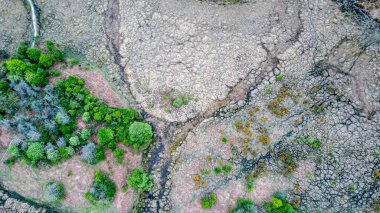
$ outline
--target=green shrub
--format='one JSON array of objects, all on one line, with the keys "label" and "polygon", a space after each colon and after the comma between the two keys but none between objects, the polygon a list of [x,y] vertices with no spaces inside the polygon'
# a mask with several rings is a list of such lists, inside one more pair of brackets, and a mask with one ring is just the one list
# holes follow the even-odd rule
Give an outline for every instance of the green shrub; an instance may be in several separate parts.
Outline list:
[{"label": "green shrub", "polygon": [[117,147],[113,152],[114,154],[115,160],[117,164],[121,164],[123,160],[124,154],[123,150]]},{"label": "green shrub", "polygon": [[88,112],[84,112],[82,116],[82,121],[86,123],[88,123],[90,121],[91,117],[90,113]]},{"label": "green shrub", "polygon": [[252,201],[241,198],[238,198],[237,203],[237,205],[235,209],[233,210],[229,210],[228,213],[258,213],[258,208],[254,205]]},{"label": "green shrub", "polygon": [[57,149],[51,148],[46,151],[47,159],[54,163],[59,161],[60,159],[60,153]]},{"label": "green shrub", "polygon": [[129,176],[127,179],[127,184],[132,188],[139,191],[139,192],[150,191],[153,185],[151,176],[144,172],[142,168],[136,168]]},{"label": "green shrub", "polygon": [[25,71],[27,67],[27,65],[22,61],[18,59],[10,59],[4,63],[5,68],[13,75],[22,76]]},{"label": "green shrub", "polygon": [[218,167],[214,168],[214,173],[217,174],[218,174],[222,172],[222,169]]},{"label": "green shrub", "polygon": [[108,178],[106,174],[101,171],[96,171],[94,175],[94,181],[92,186],[89,191],[85,194],[85,198],[89,200],[90,202],[94,203],[99,201],[108,203],[112,201],[116,193],[116,187],[114,182]]},{"label": "green shrub", "polygon": [[49,182],[44,188],[44,198],[51,202],[58,202],[64,199],[65,197],[64,188],[62,183],[58,182]]},{"label": "green shrub", "polygon": [[217,197],[215,193],[211,193],[201,198],[201,204],[202,208],[207,209],[211,208],[212,206],[216,205],[217,201]]},{"label": "green shrub", "polygon": [[184,99],[180,98],[176,98],[172,100],[172,106],[173,106],[177,108],[179,108],[184,105],[188,104],[188,101]]},{"label": "green shrub", "polygon": [[14,158],[20,157],[20,152],[18,147],[14,145],[10,145],[8,149],[8,153],[12,155],[12,157],[16,157]]},{"label": "green shrub", "polygon": [[286,200],[279,197],[272,196],[271,201],[273,202],[269,203],[264,203],[263,207],[266,211],[268,213],[295,213],[299,212],[295,210]]},{"label": "green shrub", "polygon": [[38,68],[38,70],[36,71],[31,70],[27,70],[25,74],[25,81],[29,83],[30,84],[43,87],[44,85],[45,87],[48,83],[47,72],[42,69]]},{"label": "green shrub", "polygon": [[73,136],[69,139],[69,143],[70,145],[76,147],[74,146],[79,146],[80,145],[80,141],[78,136]]},{"label": "green shrub", "polygon": [[39,58],[39,65],[40,65],[45,68],[48,68],[52,66],[54,62],[54,58],[52,56],[45,54],[41,54]]},{"label": "green shrub", "polygon": [[153,135],[152,128],[149,124],[140,122],[133,122],[129,128],[129,141],[127,141],[131,144],[133,144],[134,149],[137,150],[143,145],[144,145],[149,142]]},{"label": "green shrub", "polygon": [[232,166],[228,165],[226,165],[222,167],[222,169],[225,173],[229,173],[232,169]]},{"label": "green shrub", "polygon": [[19,58],[26,59],[27,57],[27,53],[28,45],[25,43],[20,43],[18,47],[17,54]]},{"label": "green shrub", "polygon": [[81,139],[85,141],[86,140],[91,136],[91,130],[87,129],[83,129],[81,132],[81,136],[80,134]]},{"label": "green shrub", "polygon": [[36,162],[44,157],[44,147],[41,143],[35,142],[37,143],[32,143],[28,148],[26,152],[27,157],[34,163],[36,163]]},{"label": "green shrub", "polygon": [[28,58],[32,61],[37,62],[38,62],[39,59],[41,54],[41,50],[40,50],[37,48],[28,48],[26,53],[27,53]]},{"label": "green shrub", "polygon": [[56,70],[52,69],[51,69],[47,71],[49,76],[56,77],[60,76],[62,74]]},{"label": "green shrub", "polygon": [[107,143],[111,142],[114,138],[114,132],[113,130],[108,128],[109,129],[105,129],[103,128],[98,130],[98,136],[97,134],[99,141],[99,143],[103,145],[105,145]]}]

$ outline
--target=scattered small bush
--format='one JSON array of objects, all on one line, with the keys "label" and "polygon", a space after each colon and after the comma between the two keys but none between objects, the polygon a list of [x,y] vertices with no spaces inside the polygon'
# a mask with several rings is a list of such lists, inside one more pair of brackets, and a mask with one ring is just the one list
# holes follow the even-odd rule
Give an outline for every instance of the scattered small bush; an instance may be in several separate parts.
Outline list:
[{"label": "scattered small bush", "polygon": [[100,202],[110,203],[113,199],[115,195],[116,191],[116,187],[114,182],[108,178],[106,174],[101,171],[96,171],[94,175],[94,181],[92,186],[89,191],[85,194],[85,198],[89,200],[89,201],[93,203]]},{"label": "scattered small bush", "polygon": [[176,98],[172,100],[172,106],[173,106],[177,108],[179,108],[184,105],[188,104],[188,100],[180,98]]},{"label": "scattered small bush", "polygon": [[201,204],[202,208],[207,209],[208,209],[217,204],[217,197],[215,193],[211,193],[201,198]]},{"label": "scattered small bush", "polygon": [[117,164],[121,164],[123,160],[124,154],[123,150],[117,147],[113,152],[114,154],[115,160]]},{"label": "scattered small bush", "polygon": [[258,213],[258,210],[257,206],[254,205],[252,201],[241,198],[238,198],[237,203],[236,209],[232,210],[229,210],[228,213]]},{"label": "scattered small bush", "polygon": [[44,188],[44,197],[50,202],[58,202],[64,199],[65,197],[63,184],[59,182],[49,182]]},{"label": "scattered small bush", "polygon": [[150,191],[153,185],[151,176],[144,172],[142,168],[136,168],[129,176],[127,179],[127,184],[132,188],[139,191],[139,192]]}]

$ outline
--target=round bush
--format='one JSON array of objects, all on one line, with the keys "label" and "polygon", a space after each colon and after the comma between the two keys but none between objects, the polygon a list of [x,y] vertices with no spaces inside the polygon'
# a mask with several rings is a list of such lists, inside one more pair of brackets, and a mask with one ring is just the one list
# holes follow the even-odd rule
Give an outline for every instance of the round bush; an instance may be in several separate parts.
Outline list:
[{"label": "round bush", "polygon": [[64,193],[64,188],[62,183],[58,182],[49,182],[44,188],[44,198],[51,202],[57,202],[63,200],[65,196]]},{"label": "round bush", "polygon": [[151,178],[148,174],[144,172],[142,168],[136,168],[129,176],[127,179],[127,184],[132,188],[137,190],[141,192],[148,191],[152,188],[153,183]]},{"label": "round bush", "polygon": [[4,63],[6,69],[13,75],[15,75],[22,76],[27,67],[27,65],[22,61],[18,59],[10,59]]},{"label": "round bush", "polygon": [[152,137],[153,135],[152,128],[149,124],[141,122],[133,122],[129,128],[129,143],[133,144],[134,148],[137,149],[148,142]]},{"label": "round bush", "polygon": [[26,71],[25,76],[25,81],[29,83],[30,84],[43,87],[44,86],[46,86],[48,82],[47,73],[43,70],[39,68],[37,71],[29,70]]},{"label": "round bush", "polygon": [[46,153],[47,157],[47,159],[53,162],[58,162],[60,159],[60,154],[58,150],[53,148],[49,148]]},{"label": "round bush", "polygon": [[98,134],[99,143],[103,145],[107,143],[112,141],[114,138],[114,133],[112,129],[99,129]]},{"label": "round bush", "polygon": [[51,67],[53,65],[54,61],[53,57],[49,55],[45,54],[41,54],[39,58],[39,63],[42,67],[47,68]]},{"label": "round bush", "polygon": [[28,148],[26,152],[27,156],[32,162],[36,162],[40,159],[44,157],[44,147],[41,143],[35,142],[37,143],[32,143]]},{"label": "round bush", "polygon": [[41,50],[40,50],[37,48],[28,48],[27,51],[27,55],[30,60],[36,62],[38,62],[39,59],[41,54]]}]

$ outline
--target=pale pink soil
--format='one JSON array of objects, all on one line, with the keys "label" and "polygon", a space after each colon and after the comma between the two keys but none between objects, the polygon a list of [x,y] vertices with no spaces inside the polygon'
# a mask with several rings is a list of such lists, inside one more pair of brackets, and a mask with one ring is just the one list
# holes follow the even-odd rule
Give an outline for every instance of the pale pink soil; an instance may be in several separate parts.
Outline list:
[{"label": "pale pink soil", "polygon": [[12,134],[8,132],[4,129],[1,126],[0,129],[0,146],[4,148],[6,148],[8,145],[11,139],[12,135]]}]

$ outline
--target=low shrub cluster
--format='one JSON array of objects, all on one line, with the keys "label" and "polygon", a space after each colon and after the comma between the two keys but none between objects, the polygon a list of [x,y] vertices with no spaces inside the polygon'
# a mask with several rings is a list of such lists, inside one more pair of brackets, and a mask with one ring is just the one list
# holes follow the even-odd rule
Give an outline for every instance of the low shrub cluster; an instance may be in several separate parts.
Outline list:
[{"label": "low shrub cluster", "polygon": [[241,198],[238,198],[236,208],[233,210],[229,210],[228,213],[258,213],[258,208],[254,204],[252,201]]},{"label": "low shrub cluster", "polygon": [[271,198],[271,203],[264,203],[263,207],[266,211],[268,213],[298,213],[298,211],[294,209],[292,205],[287,202],[283,197],[277,196],[276,195]]},{"label": "low shrub cluster", "polygon": [[215,193],[211,193],[201,198],[201,204],[202,208],[207,209],[208,209],[217,204],[217,197]]},{"label": "low shrub cluster", "polygon": [[132,188],[140,192],[149,191],[152,187],[153,183],[152,182],[152,177],[146,173],[144,171],[142,168],[137,168],[128,176],[127,180],[127,184]]},{"label": "low shrub cluster", "polygon": [[108,178],[108,177],[104,172],[100,171],[96,171],[94,174],[94,180],[93,184],[90,189],[85,195],[86,200],[87,199],[92,203],[100,202],[103,203],[110,203],[113,199],[115,195],[116,191],[116,187],[114,182]]},{"label": "low shrub cluster", "polygon": [[44,198],[50,202],[58,202],[64,199],[65,198],[65,194],[63,184],[59,182],[49,182],[44,188]]}]

